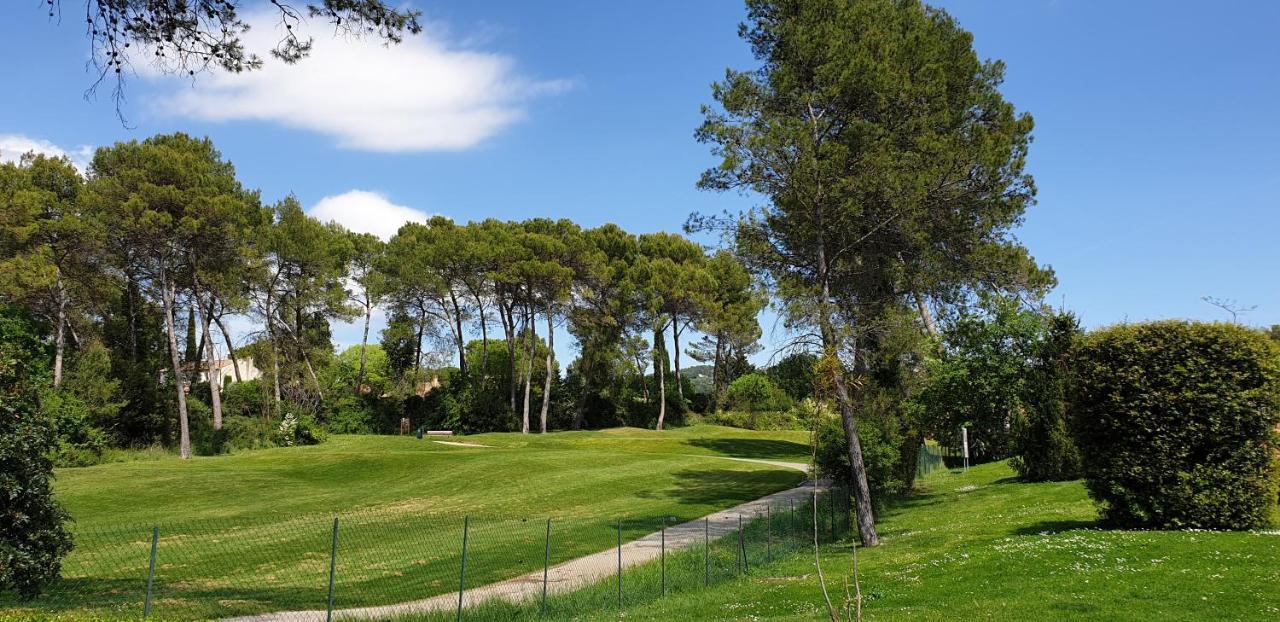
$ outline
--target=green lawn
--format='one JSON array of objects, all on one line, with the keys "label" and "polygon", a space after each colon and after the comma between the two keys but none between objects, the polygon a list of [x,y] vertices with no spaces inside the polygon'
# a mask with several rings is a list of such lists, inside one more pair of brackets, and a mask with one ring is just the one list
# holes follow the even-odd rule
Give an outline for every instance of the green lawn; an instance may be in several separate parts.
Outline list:
[{"label": "green lawn", "polygon": [[340,436],[321,446],[266,450],[222,457],[126,462],[58,472],[56,493],[76,520],[77,548],[65,563],[63,585],[31,605],[0,602],[0,611],[60,611],[116,617],[140,613],[153,523],[160,526],[154,616],[188,618],[324,606],[333,515],[340,515],[336,600],[339,607],[396,602],[456,590],[463,516],[470,515],[468,582],[477,585],[542,566],[545,519],[552,516],[560,536],[551,554],[553,562],[606,548],[616,540],[619,519],[627,538],[656,529],[662,520],[685,520],[798,484],[801,472],[724,458],[744,457],[805,462],[807,455],[804,433],[747,431],[711,426],[696,426],[663,432],[629,429],[530,436],[498,434],[446,439],[491,445],[487,448],[454,447],[408,437]]},{"label": "green lawn", "polygon": [[[882,547],[859,551],[866,620],[1273,620],[1280,619],[1280,530],[1238,533],[1192,531],[1159,532],[1099,530],[1095,524],[1095,511],[1080,482],[1036,484],[1019,483],[1005,463],[978,466],[965,473],[941,471],[922,479],[922,493],[892,505],[881,514]],[[758,569],[749,576],[703,590],[691,590],[627,607],[627,620],[825,620],[810,551]],[[824,547],[823,556],[832,598],[841,599],[850,567],[850,549],[848,544]],[[570,597],[556,608],[576,620],[618,619],[617,610],[575,608]],[[510,617],[512,612],[495,609],[491,615],[471,619]]]}]

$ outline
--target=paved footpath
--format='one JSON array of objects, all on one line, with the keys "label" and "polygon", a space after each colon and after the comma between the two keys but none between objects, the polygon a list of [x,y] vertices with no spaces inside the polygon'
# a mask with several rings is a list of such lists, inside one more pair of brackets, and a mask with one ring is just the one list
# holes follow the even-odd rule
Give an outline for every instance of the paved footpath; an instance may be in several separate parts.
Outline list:
[{"label": "paved footpath", "polygon": [[[812,481],[798,487],[773,494],[694,520],[669,527],[665,531],[666,550],[676,551],[702,544],[705,529],[713,539],[737,532],[740,518],[744,524],[765,513],[768,508],[793,501],[800,503],[810,499],[813,493]],[[548,595],[570,592],[617,575],[619,550],[615,547],[604,551],[567,561],[551,567],[548,573]],[[416,613],[455,610],[458,605],[458,593],[454,592],[420,600],[386,605],[334,610],[334,620],[379,620]],[[503,600],[515,603],[542,598],[543,571],[539,570],[512,579],[465,590],[462,603],[467,607],[491,600]],[[662,532],[655,532],[621,546],[621,564],[624,569],[658,559],[662,550]],[[280,612],[227,619],[227,622],[324,622],[327,613],[322,610]],[[739,458],[730,459],[759,463],[808,472],[808,464]]]}]

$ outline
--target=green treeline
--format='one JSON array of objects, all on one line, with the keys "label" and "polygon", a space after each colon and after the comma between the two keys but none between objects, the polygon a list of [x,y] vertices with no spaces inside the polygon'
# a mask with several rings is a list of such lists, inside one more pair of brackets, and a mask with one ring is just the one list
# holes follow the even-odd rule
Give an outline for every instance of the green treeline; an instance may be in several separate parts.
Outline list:
[{"label": "green treeline", "polygon": [[[234,167],[206,140],[175,133],[99,149],[84,176],[67,161],[34,155],[0,167],[0,199],[6,207],[0,238],[3,301],[38,317],[52,347],[50,370],[64,464],[89,464],[104,447],[177,446],[182,455],[220,452],[232,447],[317,441],[325,432],[394,432],[406,418],[412,426],[470,432],[580,428],[628,424],[656,427],[681,419],[691,404],[704,411],[727,392],[730,381],[750,368],[745,362],[761,334],[756,318],[766,299],[744,265],[727,251],[712,252],[677,234],[633,235],[611,224],[587,230],[567,220],[455,222],[443,217],[405,224],[389,241],[311,218],[293,196],[270,205],[237,179]],[[364,326],[361,345],[336,354],[330,334],[334,321]],[[712,386],[695,392],[682,371],[689,357],[711,366]],[[580,345],[576,361],[555,360],[556,330],[567,330]],[[379,336],[369,329],[376,312],[386,313],[387,327]]]}]

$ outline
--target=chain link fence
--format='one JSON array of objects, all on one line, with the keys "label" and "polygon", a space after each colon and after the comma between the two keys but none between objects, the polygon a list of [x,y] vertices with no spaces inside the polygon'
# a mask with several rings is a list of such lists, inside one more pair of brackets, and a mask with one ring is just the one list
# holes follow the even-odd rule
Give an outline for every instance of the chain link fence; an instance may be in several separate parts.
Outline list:
[{"label": "chain link fence", "polygon": [[781,555],[814,543],[838,540],[851,530],[849,495],[842,489],[819,490],[815,514],[812,487],[786,491],[693,521],[667,516],[561,516],[530,518],[426,515],[397,508],[231,525],[213,521],[76,530],[74,551],[63,561],[62,580],[30,602],[0,596],[0,618],[201,620],[230,619],[248,622],[372,619],[509,619],[636,604],[676,591],[697,589],[745,574]]}]

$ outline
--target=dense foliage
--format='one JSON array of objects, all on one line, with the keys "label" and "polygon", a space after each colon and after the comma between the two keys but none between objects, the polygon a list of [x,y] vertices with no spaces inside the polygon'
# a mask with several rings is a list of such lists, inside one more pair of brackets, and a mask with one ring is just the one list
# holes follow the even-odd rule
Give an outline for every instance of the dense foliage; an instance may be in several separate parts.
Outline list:
[{"label": "dense foliage", "polygon": [[726,405],[729,409],[749,412],[784,411],[790,408],[792,404],[791,398],[769,379],[768,375],[761,373],[751,373],[742,376],[733,381],[729,386],[726,395]]},{"label": "dense foliage", "polygon": [[1130,527],[1173,528],[1246,529],[1265,525],[1276,505],[1276,427],[1280,420],[1280,350],[1264,334],[1236,325],[1165,321],[1112,327],[1086,335],[1073,355],[1072,426],[1082,452],[1085,482],[1107,523]]},{"label": "dense foliage", "polygon": [[841,362],[830,367],[831,395],[846,432],[860,535],[866,545],[877,544],[868,479],[858,438],[858,413],[873,387],[864,364],[903,309],[917,308],[927,330],[930,298],[941,307],[965,300],[977,289],[1041,291],[1052,282],[1052,274],[1039,268],[1010,233],[1034,198],[1034,182],[1024,170],[1033,122],[1002,97],[1003,63],[983,60],[974,50],[972,37],[946,12],[915,1],[799,2],[787,0],[748,0],[748,18],[740,29],[759,66],[729,72],[712,89],[717,106],[707,106],[696,138],[710,146],[720,163],[704,172],[699,186],[715,191],[748,190],[765,198],[762,206],[735,219],[694,218],[689,226],[732,231],[740,253],[783,300],[783,321],[809,334],[820,352]]},{"label": "dense foliage", "polygon": [[1068,382],[1070,377],[1071,351],[1080,332],[1076,318],[1068,313],[1059,313],[1051,316],[1043,336],[1034,348],[1034,355],[1024,398],[1025,414],[1016,441],[1016,455],[1011,461],[1011,465],[1023,479],[1030,481],[1059,481],[1079,478],[1081,470],[1081,456],[1069,430]]},{"label": "dense foliage", "polygon": [[[235,169],[207,140],[174,133],[100,148],[85,176],[63,159],[34,155],[0,165],[0,301],[24,307],[49,326],[53,388],[47,399],[58,436],[57,461],[66,466],[93,464],[111,447],[174,447],[183,456],[322,441],[327,433],[390,433],[427,428],[471,433],[679,423],[692,404],[705,411],[724,400],[730,383],[747,371],[761,331],[756,316],[765,301],[747,268],[729,251],[712,252],[671,232],[633,235],[611,224],[587,231],[567,220],[455,222],[443,217],[405,224],[389,241],[316,220],[290,195],[270,205],[240,183]],[[686,351],[711,368],[710,392],[689,391],[681,366]],[[360,343],[335,354],[331,324],[357,321],[365,327]],[[567,329],[578,340],[578,360],[556,361],[555,332]],[[381,310],[389,318],[379,344],[370,331],[372,316]]]},{"label": "dense foliage", "polygon": [[[893,407],[888,401],[879,401],[874,408],[865,412],[858,431],[867,468],[867,476],[877,507],[882,507],[889,498],[908,489],[911,484],[902,471],[902,438],[892,413],[885,411]],[[830,408],[807,400],[800,407],[806,414],[819,416],[817,431],[817,466],[821,476],[830,478],[839,485],[847,485],[851,482],[847,440],[840,419],[831,412]],[[914,454],[906,464],[914,476],[915,465]],[[913,452],[918,445],[911,443]]]},{"label": "dense foliage", "polygon": [[963,311],[943,332],[941,353],[926,362],[928,379],[919,397],[936,438],[958,450],[962,426],[967,427],[970,453],[975,463],[1008,458],[1016,452],[1017,436],[1024,422],[1034,357],[1043,335],[1044,325],[1041,315],[1023,308],[1015,299],[989,296],[983,298],[977,308]]},{"label": "dense foliage", "polygon": [[0,592],[14,592],[25,597],[33,596],[59,576],[62,559],[72,548],[72,538],[63,524],[70,519],[53,496],[51,481],[53,466],[51,457],[58,447],[50,417],[42,409],[38,397],[44,391],[48,376],[47,347],[38,328],[25,312],[4,307],[0,312]]}]

